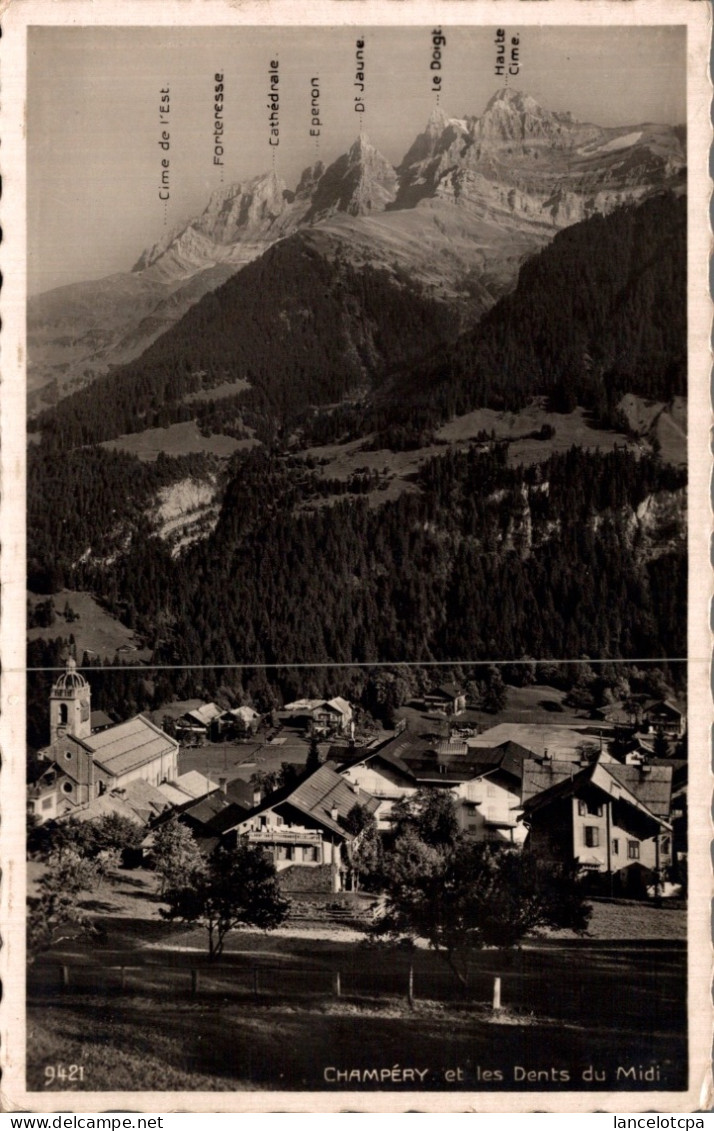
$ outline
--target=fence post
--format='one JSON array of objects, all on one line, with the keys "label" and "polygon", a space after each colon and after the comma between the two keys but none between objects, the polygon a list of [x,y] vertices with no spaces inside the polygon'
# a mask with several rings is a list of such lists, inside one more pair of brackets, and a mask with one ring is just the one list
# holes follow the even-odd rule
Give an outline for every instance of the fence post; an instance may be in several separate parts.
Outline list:
[{"label": "fence post", "polygon": [[191,973],[191,993],[196,994],[198,990],[199,978],[198,968],[191,968],[190,975]]},{"label": "fence post", "polygon": [[414,964],[413,959],[410,961],[408,975],[408,999],[409,1007],[413,1009],[414,1007]]},{"label": "fence post", "polygon": [[69,966],[64,964],[61,966],[62,976],[62,986],[66,988],[70,983]]},{"label": "fence post", "polygon": [[494,977],[493,994],[493,1011],[497,1012],[502,1009],[501,1000],[501,980],[500,976]]},{"label": "fence post", "polygon": [[341,975],[339,971],[336,971],[334,975],[334,992],[336,997],[339,998],[341,995]]}]

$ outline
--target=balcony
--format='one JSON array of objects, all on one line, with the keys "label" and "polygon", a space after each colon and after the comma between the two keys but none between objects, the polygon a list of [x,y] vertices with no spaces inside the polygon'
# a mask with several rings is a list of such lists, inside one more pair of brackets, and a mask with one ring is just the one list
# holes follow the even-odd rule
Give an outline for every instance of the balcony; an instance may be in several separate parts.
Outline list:
[{"label": "balcony", "polygon": [[305,830],[301,831],[273,825],[259,830],[249,830],[245,833],[250,843],[277,843],[296,844],[305,843],[314,845],[322,843],[322,834],[318,831]]}]

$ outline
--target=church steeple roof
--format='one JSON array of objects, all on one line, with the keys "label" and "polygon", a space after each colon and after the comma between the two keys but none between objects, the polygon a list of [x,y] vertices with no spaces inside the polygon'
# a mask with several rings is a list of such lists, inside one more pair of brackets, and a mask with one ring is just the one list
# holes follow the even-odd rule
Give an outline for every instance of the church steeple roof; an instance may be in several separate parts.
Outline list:
[{"label": "church steeple roof", "polygon": [[66,662],[66,671],[59,676],[53,687],[53,694],[58,695],[70,694],[76,691],[84,689],[88,687],[87,681],[77,670],[76,660],[70,656]]}]

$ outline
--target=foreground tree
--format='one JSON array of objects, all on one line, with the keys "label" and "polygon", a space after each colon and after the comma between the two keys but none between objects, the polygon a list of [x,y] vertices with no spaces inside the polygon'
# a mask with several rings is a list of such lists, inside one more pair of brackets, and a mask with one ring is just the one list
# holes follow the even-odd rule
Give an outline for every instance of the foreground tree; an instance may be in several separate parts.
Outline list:
[{"label": "foreground tree", "polygon": [[240,841],[233,849],[220,844],[205,862],[201,869],[194,872],[188,884],[166,892],[164,896],[170,907],[161,911],[163,918],[201,925],[208,931],[209,956],[213,959],[223,952],[226,935],[238,926],[253,926],[265,931],[274,929],[284,921],[290,905],[281,895],[273,862],[260,847],[253,847],[245,841]]},{"label": "foreground tree", "polygon": [[198,845],[190,829],[173,818],[156,828],[153,839],[153,854],[155,871],[160,876],[162,894],[167,890],[176,891],[191,886],[194,875],[203,871],[204,863]]},{"label": "foreground tree", "polygon": [[526,936],[548,928],[567,928],[583,933],[591,915],[574,868],[545,862],[524,851],[474,842],[458,835],[451,796],[440,791],[428,804],[418,795],[411,801],[412,817],[408,821],[401,820],[393,849],[384,859],[386,912],[373,929],[375,934],[395,938],[424,938],[443,957],[461,984],[467,986],[472,951],[488,946],[509,948]]},{"label": "foreground tree", "polygon": [[358,890],[363,886],[374,891],[381,885],[383,869],[383,847],[375,816],[366,806],[356,803],[346,817],[346,827],[353,835],[353,839],[347,843],[347,851],[351,869],[354,890]]},{"label": "foreground tree", "polygon": [[78,904],[81,891],[94,889],[98,880],[96,863],[85,858],[75,849],[67,849],[60,854],[53,855],[48,858],[45,872],[39,882],[39,897],[30,907],[27,920],[27,948],[30,961],[39,953],[59,941],[63,933],[70,931],[91,939],[97,939],[101,933],[87,914]]}]

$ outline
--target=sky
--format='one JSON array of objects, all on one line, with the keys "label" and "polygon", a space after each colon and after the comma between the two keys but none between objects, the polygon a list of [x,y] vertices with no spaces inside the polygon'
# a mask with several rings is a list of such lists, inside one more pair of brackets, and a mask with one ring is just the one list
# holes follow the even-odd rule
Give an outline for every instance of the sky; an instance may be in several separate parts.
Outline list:
[{"label": "sky", "polygon": [[[327,164],[347,150],[362,129],[389,160],[398,164],[434,109],[431,27],[207,28],[32,27],[28,29],[28,292],[37,293],[61,285],[130,270],[141,254],[174,226],[200,213],[214,190],[273,168],[294,188],[303,169],[319,158]],[[686,119],[686,39],[681,27],[508,27],[507,38],[518,34],[520,73],[509,82],[552,110],[569,110],[576,119],[606,126],[634,125],[647,121],[681,125]],[[495,27],[443,27],[440,106],[450,116],[478,115],[504,80],[495,75]],[[214,166],[214,75],[224,75],[224,168]],[[277,58],[280,72],[279,145],[269,146],[269,64]],[[355,112],[355,44],[362,35],[365,43],[364,112]],[[320,138],[311,137],[311,78],[319,77]],[[159,200],[163,158],[168,158],[169,201]],[[169,125],[160,123],[161,91],[169,88]],[[168,128],[170,149],[160,148],[161,131]]]}]

